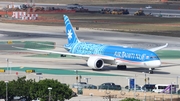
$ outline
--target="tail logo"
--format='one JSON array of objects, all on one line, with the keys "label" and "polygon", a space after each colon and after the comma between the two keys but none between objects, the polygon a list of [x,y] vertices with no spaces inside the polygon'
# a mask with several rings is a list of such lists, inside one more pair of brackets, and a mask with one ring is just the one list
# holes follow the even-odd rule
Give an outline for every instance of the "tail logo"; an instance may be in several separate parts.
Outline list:
[{"label": "tail logo", "polygon": [[72,38],[72,34],[71,30],[72,29],[68,30],[67,36],[68,34],[68,39],[71,40]]},{"label": "tail logo", "polygon": [[77,39],[79,38],[76,36],[75,30],[74,32],[73,27],[68,17],[69,16],[64,15],[64,20],[66,31],[65,30],[68,41],[68,44],[76,43],[81,42]]}]

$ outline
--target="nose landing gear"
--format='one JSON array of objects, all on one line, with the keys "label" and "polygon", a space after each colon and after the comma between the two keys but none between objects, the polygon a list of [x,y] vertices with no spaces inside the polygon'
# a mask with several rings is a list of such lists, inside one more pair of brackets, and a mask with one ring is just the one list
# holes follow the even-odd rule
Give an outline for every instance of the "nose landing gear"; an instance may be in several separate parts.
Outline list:
[{"label": "nose landing gear", "polygon": [[153,74],[155,72],[153,70],[156,68],[149,68],[149,74]]}]

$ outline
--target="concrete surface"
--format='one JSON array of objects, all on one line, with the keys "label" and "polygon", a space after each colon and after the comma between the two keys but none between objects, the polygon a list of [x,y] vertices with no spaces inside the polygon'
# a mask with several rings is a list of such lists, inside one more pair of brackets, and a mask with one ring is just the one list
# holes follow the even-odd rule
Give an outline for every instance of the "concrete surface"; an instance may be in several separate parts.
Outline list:
[{"label": "concrete surface", "polygon": [[[90,72],[95,72],[112,74],[116,74],[125,75],[124,77],[120,76],[83,76],[83,78],[90,78],[89,83],[96,85],[100,85],[101,83],[108,82],[113,82],[119,84],[123,87],[128,84],[128,77],[135,77],[137,84],[142,85],[146,84],[144,80],[145,76],[144,72],[146,73],[146,77],[149,77],[150,79],[149,83],[159,84],[157,83],[165,84],[169,84],[173,82],[177,83],[180,79],[176,77],[180,75],[180,62],[179,64],[180,59],[162,59],[162,66],[156,69],[154,74],[147,74],[148,68],[144,68],[129,66],[127,70],[116,70],[116,66],[112,66],[106,65],[103,71],[92,71],[91,68],[87,67],[85,61],[80,59],[62,59],[46,58],[24,57],[22,56],[31,55],[33,54],[30,52],[10,51],[0,50],[0,67],[7,67],[6,59],[8,58],[11,62],[8,66],[15,67],[28,67],[49,68],[47,69],[55,68],[73,70],[83,71]],[[164,49],[180,50],[180,38],[172,37],[156,36],[136,34],[119,32],[102,31],[90,29],[84,29],[80,28],[80,30],[76,31],[79,38],[83,41],[87,41],[107,44],[120,45],[124,45],[133,47],[146,48],[150,48],[162,45],[169,42],[169,46]],[[0,23],[0,36],[1,34],[0,40],[6,41],[7,40],[33,41],[41,40],[44,41],[51,41],[56,42],[57,46],[54,50],[59,51],[66,51],[61,47],[67,42],[64,31],[64,27],[48,26],[23,25],[14,24],[10,24]],[[50,78],[56,79],[64,83],[70,84],[76,83],[75,76],[63,76],[55,75],[43,74],[41,78],[34,74],[27,74],[23,72],[19,72],[19,76],[27,75],[27,79],[37,79],[35,80]],[[11,75],[7,74],[1,73],[0,80],[11,80],[17,78],[16,73],[18,71],[13,71]],[[82,99],[86,99],[91,100],[87,97],[83,97]],[[98,101],[105,100],[100,98]],[[83,82],[86,79],[82,79]],[[71,101],[77,101],[76,99]]]}]

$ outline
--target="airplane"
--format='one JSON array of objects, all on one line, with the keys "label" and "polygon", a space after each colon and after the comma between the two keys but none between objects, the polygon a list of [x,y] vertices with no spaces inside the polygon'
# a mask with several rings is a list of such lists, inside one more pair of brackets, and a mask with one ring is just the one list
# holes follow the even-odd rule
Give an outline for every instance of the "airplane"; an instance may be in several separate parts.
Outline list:
[{"label": "airplane", "polygon": [[145,49],[135,48],[123,46],[116,46],[112,45],[102,44],[87,42],[81,42],[78,38],[69,19],[67,15],[63,15],[64,19],[65,26],[66,30],[66,34],[68,42],[68,43],[63,46],[68,52],[60,52],[48,50],[42,50],[26,48],[12,46],[12,47],[20,49],[25,49],[31,51],[41,52],[54,53],[63,55],[67,55],[79,57],[86,60],[87,64],[87,66],[91,67],[94,70],[101,70],[103,69],[105,64],[116,65],[118,70],[125,70],[127,67],[127,65],[137,66],[147,68],[149,68],[149,73],[152,74],[154,69],[161,66],[161,62],[158,56],[154,52],[168,46],[168,43],[165,44],[165,45],[157,47],[150,49]]}]

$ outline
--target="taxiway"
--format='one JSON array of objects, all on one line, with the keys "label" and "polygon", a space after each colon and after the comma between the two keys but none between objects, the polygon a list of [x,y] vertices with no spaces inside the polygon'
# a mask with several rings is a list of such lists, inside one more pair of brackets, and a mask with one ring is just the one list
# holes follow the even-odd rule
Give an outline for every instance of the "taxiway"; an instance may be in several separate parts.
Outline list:
[{"label": "taxiway", "polygon": [[[6,67],[7,65],[5,59],[8,58],[12,62],[11,66],[14,67],[20,66],[27,67],[50,68],[49,69],[53,68],[62,69],[76,70],[90,72],[97,72],[111,74],[118,74],[124,76],[113,76],[109,77],[101,76],[82,76],[91,78],[90,83],[98,85],[104,82],[114,82],[119,84],[123,86],[127,85],[127,77],[137,77],[137,84],[144,85],[144,79],[145,75],[150,78],[150,83],[164,83],[169,84],[172,82],[176,82],[177,78],[180,74],[180,66],[179,59],[162,59],[162,66],[154,71],[154,74],[150,74],[146,73],[148,69],[137,67],[129,66],[126,70],[120,71],[122,70],[116,70],[116,66],[105,66],[104,71],[92,71],[91,68],[87,67],[85,61],[80,59],[66,59],[46,58],[26,57],[22,57],[29,54],[14,54],[13,51],[9,51],[1,50],[0,56],[1,67]],[[180,50],[180,41],[179,43],[180,38],[172,37],[159,36],[128,33],[120,32],[115,32],[82,28],[78,29],[80,30],[76,30],[77,35],[81,41],[85,41],[117,45],[124,45],[132,47],[145,48],[151,48],[162,45],[169,42],[169,46],[165,50]],[[56,42],[56,45],[61,47],[57,47],[53,50],[60,51],[66,51],[62,47],[67,41],[64,31],[65,27],[63,26],[46,26],[28,25],[12,24],[0,23],[0,39],[3,41],[11,40],[28,41],[49,41]],[[54,78],[66,83],[71,84],[75,82],[75,76],[61,76],[55,75],[43,74],[43,78]],[[37,76],[28,74],[28,78],[34,77],[38,78]],[[1,79],[6,79],[5,75],[0,78]],[[2,49],[4,47],[0,47]]]}]

